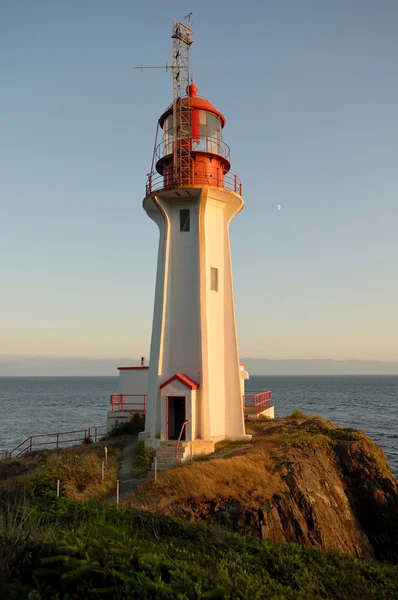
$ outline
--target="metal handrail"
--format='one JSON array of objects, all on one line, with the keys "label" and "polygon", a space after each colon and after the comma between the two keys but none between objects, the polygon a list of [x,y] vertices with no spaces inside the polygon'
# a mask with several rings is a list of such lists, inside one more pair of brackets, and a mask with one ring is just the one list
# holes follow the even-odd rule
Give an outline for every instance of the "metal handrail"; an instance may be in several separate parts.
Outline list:
[{"label": "metal handrail", "polygon": [[272,391],[264,391],[248,390],[243,396],[243,406],[246,408],[254,408],[256,413],[261,412],[272,406]]},{"label": "metal handrail", "polygon": [[177,440],[175,452],[175,459],[177,465],[178,463],[178,449],[181,439],[184,429],[189,422],[190,422],[189,420],[185,420],[183,424],[182,425],[179,436]]},{"label": "metal handrail", "polygon": [[[147,396],[144,394],[124,394],[119,393],[115,394],[110,394],[110,403],[112,407],[112,412],[134,412],[132,411],[146,412],[146,400]],[[129,398],[131,397],[144,399],[140,402],[133,402],[125,401],[125,398]]]},{"label": "metal handrail", "polygon": [[[242,194],[242,184],[240,178],[234,173],[229,172],[219,177],[221,178],[217,186],[217,179],[212,180],[205,174],[195,175],[191,185],[197,186],[208,185],[235,192],[241,196]],[[173,181],[169,181],[165,183],[164,177],[156,172],[149,173],[146,185],[146,195],[150,195],[152,192],[172,189],[176,187],[186,187],[184,186],[178,185]]]},{"label": "metal handrail", "polygon": [[190,152],[203,152],[218,155],[223,157],[229,161],[230,159],[230,148],[224,141],[212,136],[204,136],[206,137],[192,138],[177,138],[177,140],[173,138],[167,141],[163,140],[160,144],[157,145],[155,153],[158,160],[173,154],[174,150],[174,145],[176,140],[178,148],[181,144],[185,144],[189,141],[191,144]]},{"label": "metal handrail", "polygon": [[[66,444],[71,444],[75,442],[81,443],[88,438],[94,438],[94,443],[106,435],[106,426],[92,426],[87,429],[81,430],[66,431],[53,433],[42,434],[38,434],[30,436],[11,450],[0,450],[0,457],[7,458],[12,457],[14,453],[17,458],[32,453],[36,447],[41,447],[55,444],[55,450]],[[74,434],[83,434],[83,435],[75,438],[64,440],[60,439],[60,436]],[[39,442],[35,441],[39,438],[47,438],[50,437],[55,437],[54,440]]]}]

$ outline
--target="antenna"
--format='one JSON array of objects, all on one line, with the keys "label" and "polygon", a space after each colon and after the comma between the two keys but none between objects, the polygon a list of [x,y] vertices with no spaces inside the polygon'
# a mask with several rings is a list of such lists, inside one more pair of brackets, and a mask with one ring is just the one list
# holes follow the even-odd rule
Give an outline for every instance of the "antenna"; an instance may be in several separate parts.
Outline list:
[{"label": "antenna", "polygon": [[[173,80],[173,158],[173,173],[176,186],[191,181],[191,159],[190,138],[191,122],[190,97],[188,90],[190,81],[189,64],[189,51],[192,44],[192,12],[184,17],[185,24],[174,20],[172,30],[172,66],[167,65],[161,66],[134,66],[133,69],[140,69],[143,73],[143,69],[159,69],[172,70]],[[187,96],[183,103],[182,100],[183,96]]]},{"label": "antenna", "polygon": [[[181,23],[174,21],[173,26],[173,101],[173,118],[174,140],[175,140],[173,157],[174,177],[176,183],[181,185],[183,181],[190,183],[191,175],[190,126],[191,125],[190,96],[188,92],[189,80],[189,51],[193,42],[191,38],[191,13],[185,17],[185,25]],[[187,95],[187,102],[181,102],[183,95]]]}]

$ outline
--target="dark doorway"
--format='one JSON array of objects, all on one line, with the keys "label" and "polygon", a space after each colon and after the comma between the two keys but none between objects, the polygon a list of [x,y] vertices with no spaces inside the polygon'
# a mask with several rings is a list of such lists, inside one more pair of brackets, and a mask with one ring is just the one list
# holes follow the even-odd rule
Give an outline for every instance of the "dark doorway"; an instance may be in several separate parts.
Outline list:
[{"label": "dark doorway", "polygon": [[[167,412],[167,433],[168,431],[167,437],[171,440],[177,440],[180,434],[182,426],[186,418],[185,408],[186,404],[185,400],[186,400],[185,396],[167,396],[168,405]],[[185,434],[186,430],[185,427],[180,440],[185,440]]]}]

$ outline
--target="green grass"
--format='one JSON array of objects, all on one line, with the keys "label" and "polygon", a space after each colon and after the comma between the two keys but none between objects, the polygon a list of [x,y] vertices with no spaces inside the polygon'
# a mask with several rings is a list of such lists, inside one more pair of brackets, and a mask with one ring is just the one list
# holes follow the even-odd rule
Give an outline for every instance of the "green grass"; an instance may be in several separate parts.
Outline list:
[{"label": "green grass", "polygon": [[333,600],[391,600],[398,597],[398,568],[383,564],[370,564],[338,555],[289,544],[277,545],[235,535],[200,525],[194,525],[136,510],[117,511],[112,507],[94,503],[70,502],[64,499],[56,501],[46,499],[19,509],[9,509],[5,517],[0,506],[0,523],[8,522],[8,528],[0,527],[0,592],[5,599],[51,600],[106,599],[220,599]]},{"label": "green grass", "polygon": [[[294,447],[302,449],[312,447],[317,447],[329,450],[333,450],[335,443],[339,441],[356,441],[365,439],[363,434],[359,431],[348,428],[335,427],[330,425],[327,421],[319,417],[315,417],[314,420],[309,421],[307,426],[305,422],[300,428],[284,434],[283,439],[283,445],[286,447]],[[297,410],[292,416],[297,415]]]},{"label": "green grass", "polygon": [[217,453],[226,450],[235,449],[248,444],[247,443],[247,442],[238,441],[224,440],[219,441],[221,442],[216,442],[215,447],[215,452]]},{"label": "green grass", "polygon": [[145,476],[149,470],[151,466],[156,453],[153,449],[145,447],[144,441],[138,441],[133,450],[132,462],[132,466],[131,470],[132,476],[136,478],[140,478]]}]

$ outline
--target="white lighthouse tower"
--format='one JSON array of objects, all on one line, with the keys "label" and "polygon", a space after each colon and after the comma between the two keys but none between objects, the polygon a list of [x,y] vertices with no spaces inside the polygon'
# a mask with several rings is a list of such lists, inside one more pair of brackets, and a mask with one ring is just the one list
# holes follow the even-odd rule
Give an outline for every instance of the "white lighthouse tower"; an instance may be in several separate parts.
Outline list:
[{"label": "white lighthouse tower", "polygon": [[192,42],[189,16],[185,24],[174,22],[173,29],[173,102],[159,118],[159,130],[163,137],[155,143],[154,170],[149,176],[143,206],[148,215],[157,225],[160,233],[145,426],[144,438],[146,445],[157,449],[159,460],[170,462],[177,443],[181,459],[200,453],[213,452],[216,440],[250,440],[245,430],[242,396],[243,370],[240,366],[235,321],[229,227],[232,218],[243,209],[242,187],[239,178],[230,172],[230,150],[221,138],[226,118],[207,100],[199,96],[197,87],[190,81],[188,57]]}]

